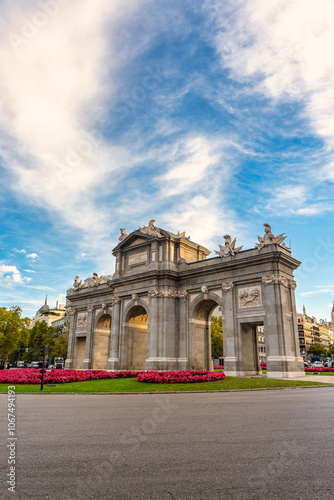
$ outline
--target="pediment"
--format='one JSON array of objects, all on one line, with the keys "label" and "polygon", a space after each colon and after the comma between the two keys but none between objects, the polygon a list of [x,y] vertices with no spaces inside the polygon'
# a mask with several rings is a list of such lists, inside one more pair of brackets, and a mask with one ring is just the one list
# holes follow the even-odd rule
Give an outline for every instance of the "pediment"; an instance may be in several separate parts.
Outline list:
[{"label": "pediment", "polygon": [[119,250],[125,250],[128,248],[132,248],[142,244],[150,242],[154,240],[161,240],[161,237],[157,238],[159,237],[144,234],[139,231],[141,230],[136,230],[130,234],[113,249],[113,252]]},{"label": "pediment", "polygon": [[[140,237],[136,238],[126,246],[131,247],[142,244],[143,243],[148,241],[148,238],[146,238]],[[151,239],[150,237],[149,239]]]}]

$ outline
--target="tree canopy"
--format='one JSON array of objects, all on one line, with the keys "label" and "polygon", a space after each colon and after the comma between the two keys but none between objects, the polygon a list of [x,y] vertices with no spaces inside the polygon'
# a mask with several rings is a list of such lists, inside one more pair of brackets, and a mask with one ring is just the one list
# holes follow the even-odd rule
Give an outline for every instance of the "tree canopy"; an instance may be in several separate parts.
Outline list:
[{"label": "tree canopy", "polygon": [[39,321],[31,328],[29,329],[30,319],[21,317],[22,310],[16,306],[9,309],[0,306],[0,359],[4,361],[8,355],[9,360],[16,362],[19,359],[29,362],[40,359],[40,349],[43,345],[47,346],[47,357],[61,357],[66,358],[69,332],[69,322],[65,320],[65,328],[54,328],[47,325],[46,321]]},{"label": "tree canopy", "polygon": [[327,351],[325,347],[320,344],[314,344],[316,345],[311,345],[308,349],[308,354],[312,354],[315,356],[319,356],[323,354],[325,356],[327,355]]},{"label": "tree canopy", "polygon": [[21,315],[22,311],[20,307],[15,306],[8,309],[4,307],[0,307],[0,357],[2,360],[9,356],[12,351],[18,348],[27,346],[29,339],[29,331],[28,326],[30,322],[30,318],[22,318]]}]

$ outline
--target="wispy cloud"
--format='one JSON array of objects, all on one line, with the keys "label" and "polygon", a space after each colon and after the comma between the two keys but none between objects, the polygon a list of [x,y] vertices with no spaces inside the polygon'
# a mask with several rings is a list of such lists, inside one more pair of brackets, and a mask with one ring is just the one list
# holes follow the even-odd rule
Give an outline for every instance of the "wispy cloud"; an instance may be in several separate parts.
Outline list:
[{"label": "wispy cloud", "polygon": [[112,78],[107,81],[107,77],[127,54],[119,52],[117,41],[113,42],[106,36],[107,30],[116,32],[119,24],[133,15],[138,5],[137,0],[126,5],[121,1],[98,0],[93,4],[86,0],[74,0],[61,6],[56,16],[51,16],[44,29],[38,29],[34,36],[14,50],[9,35],[14,33],[22,34],[22,18],[33,23],[36,11],[41,10],[39,2],[19,2],[14,6],[7,4],[6,21],[6,30],[2,30],[0,54],[0,88],[2,99],[2,111],[0,119],[0,132],[2,141],[1,154],[4,166],[8,169],[7,178],[10,187],[28,202],[58,213],[64,224],[78,229],[85,233],[95,234],[95,239],[90,237],[91,242],[110,229],[109,216],[98,205],[99,186],[103,186],[110,174],[126,167],[128,156],[127,151],[107,143],[105,136],[93,131],[105,103],[112,98],[115,86]]},{"label": "wispy cloud", "polygon": [[273,0],[267,3],[260,0],[251,0],[229,2],[229,9],[224,9],[220,2],[208,2],[207,5],[213,6],[219,30],[214,38],[224,66],[230,69],[232,77],[242,81],[252,79],[254,90],[261,92],[273,99],[284,99],[301,100],[305,101],[305,111],[317,133],[326,139],[330,147],[334,145],[334,128],[332,119],[334,108],[334,55],[332,49],[334,42],[333,20],[334,16],[334,6],[332,0],[319,0],[316,5],[312,0]]},{"label": "wispy cloud", "polygon": [[332,296],[334,295],[334,285],[325,285],[321,286],[316,286],[314,287],[318,289],[317,290],[302,292],[300,295],[304,297],[316,295],[321,295],[328,294]]},{"label": "wispy cloud", "polygon": [[[295,130],[290,126],[281,134],[295,134],[297,142],[304,136],[315,134],[320,141],[312,152],[308,151],[309,141],[303,146],[304,154],[303,161],[294,159],[294,149],[286,151],[287,169],[280,162],[276,162],[276,171],[285,177],[285,185],[274,188],[273,196],[269,204],[262,207],[271,212],[309,216],[332,211],[331,197],[322,189],[322,196],[303,198],[303,193],[310,190],[305,178],[311,179],[319,193],[325,182],[333,181],[334,129],[333,121],[334,107],[334,55],[332,48],[334,41],[334,3],[330,0],[321,0],[316,4],[311,0],[273,0],[267,3],[260,0],[241,0],[222,2],[215,0],[206,0],[205,10],[210,16],[215,27],[212,31],[211,41],[219,55],[222,68],[229,71],[229,77],[238,83],[238,89],[262,100],[263,114],[270,105],[271,122],[270,127],[274,131],[277,122],[283,119],[291,120],[291,115],[280,117],[275,115],[281,114],[283,105],[294,108]],[[279,158],[284,158],[284,148],[279,148]],[[259,111],[259,119],[262,127],[266,126]]]},{"label": "wispy cloud", "polygon": [[26,254],[26,250],[24,249],[19,250],[15,248],[12,250],[16,253],[22,254]]}]

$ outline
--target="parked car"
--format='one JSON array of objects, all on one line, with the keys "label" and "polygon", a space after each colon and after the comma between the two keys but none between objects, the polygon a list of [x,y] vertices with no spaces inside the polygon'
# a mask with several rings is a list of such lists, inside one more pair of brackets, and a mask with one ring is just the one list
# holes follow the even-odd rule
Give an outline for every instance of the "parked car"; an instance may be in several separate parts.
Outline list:
[{"label": "parked car", "polygon": [[52,365],[50,365],[46,368],[49,370],[53,369],[55,367]]},{"label": "parked car", "polygon": [[311,366],[314,368],[318,368],[323,367],[323,363],[319,361],[315,361]]},{"label": "parked car", "polygon": [[305,361],[304,362],[304,367],[309,367],[310,366],[309,362]]},{"label": "parked car", "polygon": [[37,361],[32,361],[31,366],[31,368],[37,368],[37,370],[40,366],[39,367],[39,362]]},{"label": "parked car", "polygon": [[25,362],[23,361],[17,361],[17,368],[24,368],[25,366]]}]

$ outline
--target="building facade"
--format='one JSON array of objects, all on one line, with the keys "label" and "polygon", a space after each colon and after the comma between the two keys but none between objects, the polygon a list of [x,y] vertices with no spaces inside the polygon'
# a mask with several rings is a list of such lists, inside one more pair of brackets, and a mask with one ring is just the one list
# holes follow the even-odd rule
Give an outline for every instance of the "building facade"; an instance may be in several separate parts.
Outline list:
[{"label": "building facade", "polygon": [[297,316],[298,327],[298,331],[300,350],[301,355],[306,359],[308,352],[310,346],[314,345],[319,344],[328,350],[332,346],[333,342],[333,333],[331,329],[329,324],[323,320],[319,320],[317,323],[315,316],[308,316],[306,312],[305,306],[304,305],[302,314],[298,313]]},{"label": "building facade", "polygon": [[55,326],[53,323],[58,320],[62,320],[66,312],[65,305],[62,304],[58,307],[58,301],[55,308],[51,308],[47,303],[47,296],[44,305],[37,311],[35,316],[31,322],[29,326],[30,330],[37,322],[44,321],[47,323],[47,326]]}]

